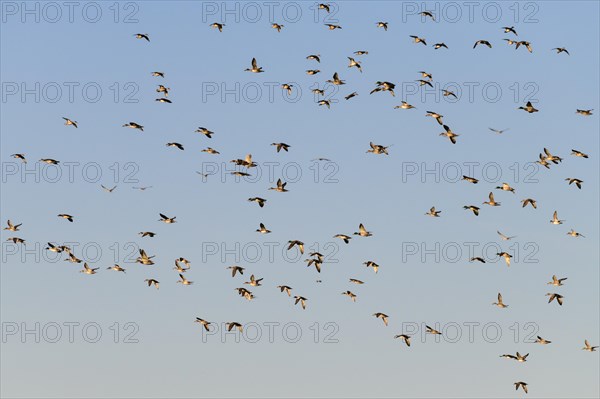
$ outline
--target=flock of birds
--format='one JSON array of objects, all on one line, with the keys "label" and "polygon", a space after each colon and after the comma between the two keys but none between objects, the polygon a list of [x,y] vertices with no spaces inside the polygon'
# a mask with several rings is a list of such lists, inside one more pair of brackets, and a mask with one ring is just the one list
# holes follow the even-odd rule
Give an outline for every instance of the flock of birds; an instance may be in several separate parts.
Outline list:
[{"label": "flock of birds", "polygon": [[[80,272],[90,276],[98,273],[100,267],[90,267],[85,260],[78,258],[68,246],[48,242],[47,251],[66,254],[66,261],[83,265]],[[263,279],[251,274],[248,281],[244,282],[242,287],[234,288],[239,296],[249,301],[255,300],[255,294],[248,288],[261,287]],[[188,287],[194,283],[185,277],[191,268],[191,261],[181,257],[175,260],[173,268],[179,277],[178,283]],[[424,116],[433,118],[444,130],[439,135],[447,138],[452,144],[456,144],[458,135],[443,121],[444,115],[428,110]],[[548,169],[560,164],[564,159],[544,147],[535,162]],[[515,27],[502,27],[502,32],[512,36],[504,39],[509,46],[522,47],[533,53],[531,42],[524,40],[517,40],[518,34]],[[240,168],[231,174],[250,177],[251,170],[258,165],[249,154],[244,158],[230,161]],[[353,235],[339,233],[332,237],[349,244],[354,237],[365,238],[375,236],[361,222]],[[315,266],[316,273],[320,273],[326,257],[318,252],[311,252],[305,261],[308,267]],[[386,92],[395,97],[395,84],[387,81],[377,81],[370,94]],[[362,62],[353,58],[370,54],[365,50],[358,50],[349,58],[348,68],[355,68],[362,74]],[[389,155],[389,147],[371,142],[366,153],[378,155]],[[154,100],[161,103],[173,103],[169,98],[170,88],[160,83],[155,91],[163,96]],[[149,256],[144,249],[139,249],[139,256],[135,261],[142,265],[154,265],[155,255]],[[417,81],[422,86],[432,86],[433,75],[425,71],[419,71],[420,77]],[[293,303],[306,310],[309,299],[299,293],[293,296]],[[245,71],[253,73],[266,73],[254,57]],[[560,307],[566,298],[557,292],[548,292],[548,303],[555,301]],[[243,276],[246,269],[238,264],[225,268],[231,272],[231,277]],[[516,355],[504,354],[499,356],[522,363],[527,361],[529,354],[522,355],[516,351]],[[288,241],[287,250],[291,250],[295,247],[304,255],[304,242],[294,239]],[[289,192],[284,181],[280,178],[270,190],[280,193]],[[502,205],[494,197],[494,192],[490,191],[484,204],[494,208]],[[554,275],[548,285],[562,287],[568,278]],[[347,84],[336,71],[327,82],[339,86]],[[275,287],[291,299],[293,289],[289,284],[280,284]],[[277,152],[288,152],[292,146],[282,142],[271,143]],[[170,216],[160,213],[158,221],[167,224],[177,223],[176,216]],[[521,201],[523,209],[528,206],[537,210],[537,200],[524,197]],[[131,121],[121,126],[143,132],[145,128],[142,124]],[[231,321],[225,324],[228,331],[235,329],[243,332],[243,323]],[[517,108],[531,114],[540,111],[530,102]],[[516,194],[516,189],[506,183],[494,188],[502,192]],[[209,140],[216,132],[200,126],[196,131]],[[256,202],[260,208],[266,207],[267,199],[256,196],[247,199],[251,202]],[[482,207],[467,203],[463,208],[479,216]],[[575,185],[578,189],[582,189],[583,180],[567,176],[568,185]],[[411,347],[411,335],[398,334],[393,337],[399,339],[407,346]],[[19,232],[21,225],[9,220],[4,230]],[[441,217],[441,211],[432,206],[424,215],[436,218]],[[509,307],[504,301],[502,294],[498,292],[497,301],[492,304],[502,309]],[[510,267],[512,255],[507,252],[498,252],[497,256],[504,259],[506,265]],[[549,223],[560,226],[564,222],[555,210]],[[208,331],[212,322],[196,316],[195,321]],[[389,316],[381,312],[374,312],[373,317],[381,319],[384,325],[388,325]],[[491,41],[478,39],[473,46],[473,50],[481,45],[492,49]],[[416,44],[427,46],[427,39],[411,34],[412,41]],[[160,288],[160,282],[154,278],[148,278],[143,281],[150,287]],[[66,212],[56,215],[72,224],[77,218]],[[341,293],[355,303],[359,296],[349,289]],[[528,391],[528,383],[518,380],[514,385],[516,390]],[[381,266],[370,260],[363,263],[366,268],[372,268],[376,274]],[[63,116],[64,125],[79,128],[79,122]],[[585,159],[590,158],[586,153],[573,149],[571,155],[576,158]],[[321,54],[311,54],[305,57],[310,62],[321,63]],[[106,269],[126,274],[126,269],[116,263]],[[587,117],[593,115],[592,109],[576,109],[575,113]],[[393,108],[408,110],[417,108],[405,101]],[[272,232],[261,222],[256,232],[267,235]],[[464,175],[461,179],[471,184],[479,184],[479,179]],[[599,346],[593,346],[585,339],[583,350],[594,352]],[[215,22],[209,26],[223,32],[226,27],[224,23]],[[143,231],[138,234],[143,238],[152,238],[157,234],[151,231]],[[185,146],[176,142],[170,142],[165,145],[183,151]],[[210,146],[201,151],[215,156],[221,153]],[[290,83],[284,83],[280,87],[289,93],[296,89]],[[542,345],[552,344],[550,340],[538,336],[535,342]],[[25,239],[15,236],[7,239],[17,244],[25,244]],[[150,42],[149,34],[136,33],[135,38]],[[40,162],[56,165],[61,161],[43,157]],[[444,49],[448,50],[449,46],[441,42],[433,44],[435,50]],[[349,283],[357,286],[365,283],[359,278],[350,278]],[[321,99],[316,104],[330,108],[331,100]],[[424,11],[419,14],[435,21],[435,16],[430,11]],[[27,163],[25,154],[17,153],[11,156]],[[374,25],[388,31],[388,23],[379,21]],[[565,47],[554,47],[554,51],[571,55]],[[585,237],[572,229],[565,234],[574,237]],[[427,326],[427,334],[441,335],[441,332]],[[151,76],[165,78],[166,72],[154,71]],[[280,32],[285,26],[274,22],[271,27]],[[308,75],[320,74],[320,69],[306,69]],[[342,29],[340,25],[324,24],[330,30]],[[485,263],[484,257],[473,257],[469,261]],[[508,241],[514,238],[498,232],[501,240]],[[353,92],[345,96],[346,101],[356,97],[359,93]],[[502,134],[508,130],[489,128],[493,133]],[[455,93],[444,89],[442,95],[456,97]],[[108,188],[102,185],[103,190],[111,194],[117,187]],[[319,7],[329,13],[329,5],[320,3]],[[314,89],[315,94],[324,96],[324,90]],[[143,191],[153,187],[132,187]],[[317,158],[317,160],[329,160],[326,158]]]}]

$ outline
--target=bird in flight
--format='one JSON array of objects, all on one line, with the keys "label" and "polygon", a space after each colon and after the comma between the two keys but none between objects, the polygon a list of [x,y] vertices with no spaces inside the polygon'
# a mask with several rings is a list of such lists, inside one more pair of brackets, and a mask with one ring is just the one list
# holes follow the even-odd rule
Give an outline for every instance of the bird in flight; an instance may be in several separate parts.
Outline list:
[{"label": "bird in flight", "polygon": [[518,390],[520,387],[527,395],[528,391],[528,385],[527,383],[522,381],[519,381],[514,383],[515,387],[515,390]]},{"label": "bird in flight", "polygon": [[591,352],[597,351],[595,350],[600,347],[596,346],[594,346],[590,345],[587,339],[583,341],[585,346],[581,349]]},{"label": "bird in flight", "polygon": [[498,293],[497,300],[497,302],[491,303],[494,305],[500,308],[506,308],[509,306],[503,303],[503,299],[501,293]]},{"label": "bird in flight", "polygon": [[568,278],[560,278],[560,279],[555,275],[552,276],[552,281],[547,283],[547,285],[560,286],[564,285],[563,282]]},{"label": "bird in flight", "polygon": [[168,217],[165,215],[161,213],[158,213],[161,219],[157,220],[165,223],[168,224],[176,223],[176,216],[172,217]]},{"label": "bird in flight", "polygon": [[385,326],[388,326],[388,320],[389,316],[383,313],[379,312],[373,314],[374,317],[379,318],[382,320]]},{"label": "bird in flight", "polygon": [[520,106],[522,107],[518,107],[518,109],[523,110],[529,113],[534,113],[540,111],[534,107],[530,101],[528,101],[525,106],[526,107]]},{"label": "bird in flight", "polygon": [[65,121],[65,125],[69,126],[70,125],[76,127],[74,128],[78,128],[77,121],[74,121],[68,118],[64,117],[63,118]]},{"label": "bird in flight", "polygon": [[509,128],[501,130],[496,129],[489,127],[489,130],[498,134],[501,134],[511,129],[509,129]]},{"label": "bird in flight", "polygon": [[564,52],[565,53],[568,55],[570,55],[569,51],[566,48],[562,47],[557,47],[559,48],[554,48],[551,50],[556,50],[556,53],[559,54]]},{"label": "bird in flight", "polygon": [[557,303],[561,306],[563,305],[563,296],[557,293],[547,293],[546,296],[549,296],[548,304],[549,303],[556,299]]},{"label": "bird in flight", "polygon": [[369,237],[373,235],[371,232],[367,231],[362,223],[360,223],[359,226],[359,230],[360,231],[352,233],[355,235],[358,235],[362,237]]},{"label": "bird in flight", "polygon": [[246,68],[245,71],[248,71],[254,73],[262,73],[264,72],[263,68],[258,66],[256,58],[252,58],[251,63],[252,68]]},{"label": "bird in flight", "polygon": [[6,227],[2,230],[6,230],[10,231],[15,232],[19,231],[19,227],[23,224],[22,223],[14,225],[11,221],[10,219],[8,220],[7,221],[7,227]]},{"label": "bird in flight", "polygon": [[101,188],[105,191],[111,193],[117,188],[117,185],[113,186],[115,187],[109,188],[108,188],[103,185],[101,185]]},{"label": "bird in flight", "polygon": [[412,35],[408,36],[412,38],[414,43],[417,44],[417,43],[421,43],[426,46],[427,46],[426,41],[425,39],[414,35]]},{"label": "bird in flight", "polygon": [[489,41],[485,40],[480,40],[476,41],[473,47],[474,50],[479,44],[484,45],[490,48],[492,48],[492,46]]},{"label": "bird in flight", "polygon": [[149,35],[147,34],[137,33],[133,35],[138,39],[143,39],[149,42],[150,42]]},{"label": "bird in flight", "polygon": [[508,241],[516,237],[517,236],[507,236],[503,234],[499,231],[497,231],[497,233],[503,241]]},{"label": "bird in flight", "polygon": [[410,336],[405,334],[399,334],[401,335],[396,335],[395,334],[394,339],[398,339],[398,338],[402,340],[406,345],[406,346],[410,347],[411,343],[410,342]]}]

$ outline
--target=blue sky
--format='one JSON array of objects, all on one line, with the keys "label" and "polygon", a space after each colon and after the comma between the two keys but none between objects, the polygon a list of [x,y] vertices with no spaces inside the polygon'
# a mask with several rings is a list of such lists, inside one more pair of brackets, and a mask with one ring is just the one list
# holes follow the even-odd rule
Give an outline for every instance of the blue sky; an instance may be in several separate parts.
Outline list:
[{"label": "blue sky", "polygon": [[[531,397],[598,397],[598,354],[581,351],[584,339],[599,345],[598,272],[598,117],[576,115],[575,109],[599,109],[598,2],[374,2],[348,1],[332,3],[332,14],[314,10],[316,3],[166,2],[77,3],[71,16],[64,3],[2,2],[1,40],[1,219],[23,224],[19,232],[2,231],[1,305],[2,321],[1,393],[6,397],[366,397],[515,397],[513,382],[527,381]],[[231,321],[260,326],[262,337],[252,344],[250,335],[236,343],[233,336],[203,335],[195,316],[220,324]],[[75,254],[101,270],[93,276],[77,273],[81,266],[55,259],[43,249],[47,242],[72,244]],[[284,245],[295,238],[330,256],[319,275]],[[336,73],[347,82],[331,95],[331,109],[317,105],[311,91]],[[251,153],[258,166],[247,180],[231,177],[231,161]],[[192,262],[189,288],[178,285],[173,259],[183,256]],[[262,287],[249,287],[258,298],[246,302],[233,291],[253,274],[264,279]],[[520,38],[532,43],[533,53],[506,45],[502,26],[514,26]],[[532,164],[545,147],[565,160],[547,170]],[[425,111],[436,111],[459,136],[456,146],[438,134],[444,130]],[[371,238],[354,237],[348,245],[331,237],[356,231],[360,222],[375,234]],[[304,312],[275,286],[292,285],[292,294],[309,298]],[[131,263],[139,247],[156,256],[155,267]],[[396,97],[384,92],[368,95],[378,81],[396,82]],[[415,85],[420,70],[432,73],[434,88],[425,91]],[[421,332],[424,323],[441,329],[449,336],[438,341]],[[410,348],[392,337],[418,325]],[[523,365],[497,356],[518,351],[532,354]],[[172,104],[156,103],[158,83],[169,87]],[[389,146],[389,156],[368,154],[369,142]],[[289,181],[287,194],[268,191],[280,176]],[[565,305],[547,304],[546,292],[558,292],[565,296]],[[509,269],[495,255],[497,247],[515,256]],[[532,333],[554,341],[546,346],[525,342]],[[302,332],[298,342],[281,332],[285,324]],[[266,73],[244,73],[254,56]],[[529,98],[540,111],[532,115],[518,110]],[[245,266],[245,275],[232,279],[226,266]],[[563,287],[546,286],[552,275],[569,278]],[[158,212],[177,217],[176,225],[158,223]],[[536,198],[539,209],[521,208],[520,199]],[[491,190],[502,207],[481,205]],[[200,125],[216,132],[211,140],[194,132]],[[290,152],[276,153],[272,142],[290,143]],[[268,199],[264,209],[246,200],[254,195]],[[564,181],[568,176],[584,180],[582,191]],[[369,259],[381,265],[377,275],[361,264]],[[132,120],[144,126],[144,133],[121,127]],[[60,160],[59,168],[35,162],[41,157]],[[349,56],[361,61],[363,72],[347,67]],[[481,181],[476,186],[456,178],[470,173]],[[371,315],[377,311],[390,315],[389,327]],[[278,86],[284,82],[294,84],[291,100]],[[560,227],[549,224],[554,209],[565,222]],[[516,194],[493,189],[505,181],[516,189]],[[440,219],[423,215],[432,205],[442,211]],[[457,92],[457,101],[439,95],[443,87]],[[482,207],[479,218],[461,207],[472,204]],[[128,270],[125,275],[105,269],[116,262]],[[501,291],[509,308],[491,306]],[[158,291],[143,284],[148,277],[162,282]],[[340,294],[348,289],[359,295],[356,304]],[[273,232],[267,236],[255,232],[261,221]],[[426,38],[428,46],[412,43],[409,34]],[[472,46],[479,38],[491,41],[493,48]],[[78,121],[78,129],[63,125],[62,116]],[[75,215],[74,224],[56,217],[60,212]],[[470,263],[468,258],[484,254],[487,264]],[[571,148],[590,154],[588,159],[570,156]],[[393,109],[404,99],[418,109]],[[14,235],[26,240],[25,246],[5,241]],[[268,323],[280,323],[270,343]],[[225,22],[223,33],[209,27],[212,22]],[[430,9],[437,22],[415,14]],[[135,39],[134,33],[149,33],[151,42]],[[70,342],[67,323],[79,323]],[[586,236],[578,239],[565,234],[572,228]],[[321,54],[321,63],[304,59],[308,54]],[[27,166],[10,156],[25,152]],[[185,151],[164,146],[167,142],[182,143]],[[496,230],[517,238],[501,242]],[[341,25],[342,30],[329,31],[323,22]],[[155,238],[140,238],[139,231],[154,231]],[[375,25],[379,20],[390,23],[387,32]],[[433,50],[436,42],[445,42],[450,49]],[[285,25],[280,33],[271,28],[271,21]],[[361,287],[348,283],[349,277],[365,281]],[[221,155],[199,152],[210,145]],[[571,56],[550,49],[566,46]],[[151,71],[164,71],[165,79],[151,76]],[[510,129],[499,136],[487,128]],[[319,69],[322,73],[308,77],[307,69]],[[355,91],[360,95],[347,101],[342,97]],[[353,56],[356,50],[369,50],[369,55]],[[57,324],[62,335],[52,344]],[[107,194],[99,185],[118,188]],[[204,180],[196,171],[213,172]],[[103,333],[94,344],[94,330]],[[459,325],[460,338],[451,338]]]}]

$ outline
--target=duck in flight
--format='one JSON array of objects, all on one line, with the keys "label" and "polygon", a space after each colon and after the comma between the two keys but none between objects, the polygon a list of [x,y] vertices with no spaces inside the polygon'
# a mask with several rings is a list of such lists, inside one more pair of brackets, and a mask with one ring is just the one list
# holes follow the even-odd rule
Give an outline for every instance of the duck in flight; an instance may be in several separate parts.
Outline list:
[{"label": "duck in flight", "polygon": [[489,201],[486,201],[482,203],[485,204],[492,206],[500,206],[501,204],[500,202],[496,202],[493,195],[493,192],[490,192],[489,195]]},{"label": "duck in flight", "polygon": [[262,234],[266,234],[271,233],[271,230],[268,230],[263,223],[260,223],[259,225],[259,229],[256,230],[256,232],[258,232]]},{"label": "duck in flight", "polygon": [[412,38],[414,43],[416,44],[421,43],[426,46],[427,46],[426,41],[425,39],[414,35],[412,35],[408,36]]},{"label": "duck in flight", "polygon": [[541,345],[546,345],[552,343],[552,341],[550,341],[541,337],[542,336],[537,336],[537,338],[534,343],[543,344]]},{"label": "duck in flight", "polygon": [[12,220],[7,220],[7,227],[6,227],[2,230],[6,230],[10,231],[15,232],[19,231],[19,227],[23,224],[22,223],[14,225],[11,221]]},{"label": "duck in flight", "polygon": [[564,286],[563,281],[564,281],[568,278],[560,278],[560,279],[555,275],[552,276],[552,281],[547,283],[547,285],[560,286]]},{"label": "duck in flight", "polygon": [[512,27],[502,27],[502,29],[504,32],[505,33],[512,33],[516,36],[518,36],[518,35],[515,29],[514,30],[514,26],[510,26]]},{"label": "duck in flight", "polygon": [[516,237],[517,236],[507,236],[503,234],[499,231],[497,231],[497,233],[503,241],[508,241]]},{"label": "duck in flight", "polygon": [[235,277],[236,273],[238,273],[242,276],[245,269],[245,268],[238,266],[230,266],[225,269],[227,269],[231,270],[232,276],[233,277]]},{"label": "duck in flight", "polygon": [[345,81],[340,79],[337,72],[336,71],[333,75],[332,79],[325,81],[328,83],[330,83],[336,85],[344,85],[345,83]]},{"label": "duck in flight", "polygon": [[535,209],[537,209],[537,204],[536,200],[530,198],[526,198],[526,199],[521,200],[523,208],[527,206],[528,204]]},{"label": "duck in flight", "polygon": [[306,308],[306,304],[307,298],[306,298],[302,296],[294,296],[295,302],[294,304],[296,305],[299,303],[300,303],[303,310],[307,309]]},{"label": "duck in flight", "polygon": [[528,384],[527,383],[522,381],[519,381],[514,383],[515,387],[515,390],[518,390],[520,387],[527,395],[528,391],[528,387],[527,389]]},{"label": "duck in flight", "polygon": [[555,298],[557,302],[561,307],[563,305],[563,301],[564,297],[561,295],[557,293],[548,293],[545,295],[550,297],[549,298],[548,303],[551,303]]},{"label": "duck in flight", "polygon": [[367,231],[362,223],[360,223],[359,226],[359,230],[360,231],[352,233],[355,235],[358,235],[362,237],[369,237],[373,235],[371,232]]},{"label": "duck in flight", "polygon": [[123,125],[121,126],[123,127],[135,129],[137,129],[143,132],[145,127],[135,122],[130,122]]},{"label": "duck in flight", "polygon": [[452,144],[456,144],[456,138],[460,135],[453,132],[448,125],[443,125],[445,132],[440,133],[440,136],[444,136],[448,138]]},{"label": "duck in flight", "polygon": [[291,292],[292,288],[286,285],[281,285],[276,287],[279,288],[282,293],[284,292],[288,294],[289,297],[291,297]]},{"label": "duck in flight", "polygon": [[347,244],[349,243],[350,239],[352,239],[352,237],[342,234],[337,234],[332,238],[338,238],[342,240]]},{"label": "duck in flight", "polygon": [[523,110],[529,113],[534,113],[540,111],[534,107],[530,101],[528,101],[525,107],[521,106],[522,107],[518,107],[518,109]]},{"label": "duck in flight", "polygon": [[139,249],[140,256],[136,259],[136,263],[139,263],[145,265],[154,265],[154,261],[151,259],[155,257],[156,256],[148,256],[146,253],[144,249]]},{"label": "duck in flight", "polygon": [[144,281],[147,283],[148,287],[154,285],[156,289],[159,289],[159,281],[158,281],[154,279],[145,279]]},{"label": "duck in flight", "polygon": [[418,14],[425,18],[427,17],[431,18],[432,21],[435,21],[435,18],[433,14],[429,11],[423,11]]},{"label": "duck in flight", "polygon": [[555,225],[557,225],[562,224],[562,223],[567,220],[561,220],[558,218],[557,211],[555,211],[553,215],[553,219],[549,222]]},{"label": "duck in flight", "polygon": [[15,153],[10,156],[16,159],[20,159],[23,163],[25,163],[26,165],[27,161],[25,157],[25,154],[19,153]]},{"label": "duck in flight", "polygon": [[116,185],[111,188],[106,187],[103,185],[101,185],[101,188],[105,191],[109,193],[112,193],[117,187],[117,185]]},{"label": "duck in flight", "polygon": [[392,96],[395,96],[394,90],[395,88],[395,84],[390,82],[384,81],[376,81],[376,87],[369,93],[372,94],[378,92],[380,92],[389,91]]},{"label": "duck in flight", "polygon": [[215,28],[218,29],[219,32],[221,32],[223,31],[223,27],[226,26],[224,23],[219,23],[215,22],[210,25],[211,28]]},{"label": "duck in flight", "polygon": [[107,270],[111,270],[119,272],[126,273],[126,270],[119,265],[117,264],[116,264],[112,266],[107,268]]},{"label": "duck in flight", "polygon": [[570,185],[574,183],[580,190],[582,187],[582,185],[583,181],[579,179],[575,178],[567,178],[564,180],[568,181],[569,186]]},{"label": "duck in flight", "polygon": [[389,155],[388,151],[386,150],[392,145],[388,146],[378,145],[371,142],[369,143],[371,148],[372,149],[367,150],[367,153],[372,153],[378,155],[382,154]]},{"label": "duck in flight", "polygon": [[394,335],[394,339],[398,339],[398,338],[402,340],[409,348],[410,346],[410,336],[405,334]]},{"label": "duck in flight", "polygon": [[426,333],[436,335],[441,335],[443,334],[439,331],[427,325],[426,326]]},{"label": "duck in flight", "polygon": [[184,149],[183,145],[179,143],[175,142],[171,142],[166,144],[167,147],[173,147],[183,151]]},{"label": "duck in flight", "polygon": [[479,44],[484,45],[490,48],[492,48],[492,46],[489,41],[485,40],[480,40],[476,41],[473,47],[474,50]]},{"label": "duck in flight", "polygon": [[252,68],[246,68],[245,71],[248,71],[254,73],[263,73],[264,71],[262,67],[258,67],[257,63],[256,58],[252,58],[251,63]]},{"label": "duck in flight", "polygon": [[596,346],[594,346],[590,345],[587,339],[583,341],[585,346],[581,349],[591,352],[597,351],[595,350],[600,347]]},{"label": "duck in flight", "polygon": [[477,184],[479,181],[479,180],[473,177],[468,177],[470,176],[463,175],[461,180],[464,180],[468,182],[473,184]]},{"label": "duck in flight", "polygon": [[342,292],[342,295],[346,295],[347,296],[354,302],[356,302],[356,300],[357,296],[353,293],[351,291],[347,290],[348,291]]},{"label": "duck in flight", "polygon": [[379,312],[373,314],[374,317],[379,318],[382,320],[385,326],[388,326],[388,320],[389,316],[383,313]]},{"label": "duck in flight", "polygon": [[241,333],[243,332],[243,325],[238,322],[228,322],[230,323],[226,323],[226,327],[227,331],[231,331],[234,327],[235,328]]},{"label": "duck in flight", "polygon": [[90,275],[98,273],[96,271],[100,269],[98,268],[90,268],[87,263],[84,263],[84,269],[80,270],[80,273],[84,273]]},{"label": "duck in flight", "polygon": [[425,116],[434,118],[439,123],[437,124],[443,125],[443,120],[442,122],[443,115],[439,114],[435,112],[429,111],[425,111],[427,112]]},{"label": "duck in flight", "polygon": [[571,155],[578,157],[586,158],[586,160],[589,156],[583,152],[572,149],[571,151],[572,151]]},{"label": "duck in flight", "polygon": [[554,48],[551,50],[556,50],[556,53],[559,54],[564,52],[565,53],[568,55],[570,55],[569,51],[565,48],[563,47],[559,47],[561,48]]},{"label": "duck in flight", "polygon": [[512,255],[511,255],[508,253],[503,251],[496,254],[497,255],[500,257],[504,258],[507,267],[510,267]]},{"label": "duck in flight", "polygon": [[142,232],[137,233],[143,238],[146,237],[151,237],[151,238],[155,236],[156,234],[157,233],[146,231]]},{"label": "duck in flight", "polygon": [[377,22],[376,25],[378,28],[383,28],[386,32],[388,29],[388,22]]},{"label": "duck in flight", "polygon": [[276,184],[277,184],[276,187],[270,187],[269,190],[273,190],[277,192],[286,192],[290,191],[285,188],[285,187],[287,184],[287,182],[283,182],[280,177]]},{"label": "duck in flight", "polygon": [[502,183],[502,186],[497,186],[496,189],[499,189],[505,191],[509,191],[515,194],[515,189],[511,187],[508,183]]},{"label": "duck in flight", "polygon": [[361,63],[360,61],[356,61],[355,59],[351,57],[347,57],[349,61],[349,63],[348,68],[355,67],[362,73],[362,68],[360,64]]},{"label": "duck in flight", "polygon": [[76,127],[74,128],[78,128],[77,121],[74,121],[68,118],[65,117],[61,118],[65,120],[65,125],[69,126],[70,125]]},{"label": "duck in flight", "polygon": [[481,209],[473,205],[468,205],[470,206],[463,206],[463,209],[467,210],[471,210],[474,214],[475,216],[479,216],[479,210]]},{"label": "duck in flight", "polygon": [[57,216],[64,219],[69,220],[67,221],[72,222],[74,221],[74,217],[72,215],[66,214],[58,214]]},{"label": "duck in flight", "polygon": [[363,266],[364,264],[367,268],[369,267],[373,268],[374,272],[377,273],[380,266],[376,263],[372,261],[365,261],[367,262],[363,262]]},{"label": "duck in flight", "polygon": [[250,277],[250,281],[246,282],[243,283],[255,287],[257,287],[262,285],[261,282],[263,279],[263,278],[256,279],[254,275],[253,273]]},{"label": "duck in flight", "polygon": [[531,43],[527,41],[518,41],[516,44],[515,50],[519,48],[520,46],[524,46],[531,54],[532,52],[532,50]]},{"label": "duck in flight", "polygon": [[578,232],[573,229],[571,229],[568,233],[567,231],[567,235],[574,237],[581,237],[585,238],[585,236]]},{"label": "duck in flight", "polygon": [[161,219],[157,220],[168,224],[176,223],[176,216],[172,217],[168,217],[165,215],[161,213],[159,213]]},{"label": "duck in flight", "polygon": [[434,49],[436,50],[441,48],[445,48],[448,49],[448,47],[445,43],[441,42],[443,43],[437,43],[433,45]]},{"label": "duck in flight", "polygon": [[276,146],[276,150],[278,154],[282,149],[286,152],[288,152],[288,151],[291,146],[285,143],[272,143],[271,146]]},{"label": "duck in flight", "polygon": [[284,26],[283,24],[274,23],[273,22],[271,26],[274,30],[275,29],[279,32],[281,32],[281,29],[285,27]]},{"label": "duck in flight", "polygon": [[253,197],[248,199],[249,202],[256,202],[261,208],[264,207],[265,204],[267,200],[259,197]]},{"label": "duck in flight", "polygon": [[138,39],[144,39],[149,42],[150,41],[149,36],[148,34],[137,33],[133,35]]},{"label": "duck in flight", "polygon": [[296,240],[291,240],[287,242],[289,244],[287,249],[288,251],[292,249],[295,245],[296,246],[299,248],[301,254],[304,254],[304,243],[300,241]]},{"label": "duck in flight", "polygon": [[501,293],[498,293],[497,300],[498,301],[491,304],[494,305],[500,308],[506,308],[509,306],[503,303],[503,299]]},{"label": "duck in flight", "polygon": [[400,105],[395,106],[394,109],[410,109],[417,108],[412,105],[406,102],[407,101],[402,101]]},{"label": "duck in flight", "polygon": [[196,317],[196,321],[195,319],[194,322],[201,324],[206,331],[209,331],[209,327],[211,323],[203,319]]}]

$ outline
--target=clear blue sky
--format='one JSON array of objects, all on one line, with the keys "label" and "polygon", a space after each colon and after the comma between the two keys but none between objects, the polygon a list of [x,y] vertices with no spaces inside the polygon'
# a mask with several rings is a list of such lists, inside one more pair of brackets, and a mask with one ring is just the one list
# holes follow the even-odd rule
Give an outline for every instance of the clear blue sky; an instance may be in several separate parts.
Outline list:
[{"label": "clear blue sky", "polygon": [[[599,345],[598,263],[599,4],[594,1],[486,2],[335,2],[329,17],[313,3],[171,2],[162,1],[77,3],[72,10],[62,3],[1,2],[1,216],[22,225],[19,232],[2,231],[1,304],[2,333],[1,392],[4,397],[523,397],[512,383],[527,381],[530,397],[599,397],[599,354],[582,351],[584,340]],[[214,322],[259,323],[263,336],[255,343],[202,335],[196,316]],[[281,248],[295,238],[331,256],[320,274]],[[78,273],[81,266],[55,259],[44,250],[46,243],[73,243],[75,254],[101,270],[95,276]],[[331,109],[316,104],[312,90],[336,73],[346,82],[332,97]],[[410,349],[393,337],[423,323],[442,329],[449,337],[439,341],[415,332]],[[248,181],[230,176],[231,161],[250,153],[260,167]],[[172,261],[181,256],[191,260],[190,287],[178,284]],[[533,53],[507,45],[502,26],[515,26],[519,39],[531,42]],[[531,166],[545,147],[565,160],[548,170]],[[459,136],[456,146],[438,134],[444,130],[425,111],[436,111]],[[354,237],[348,245],[332,237],[337,233],[352,234],[361,222],[375,234],[370,238]],[[304,311],[275,286],[285,283],[309,300]],[[139,246],[155,257],[155,267],[131,263]],[[426,92],[414,85],[422,70],[432,74],[435,87]],[[368,95],[378,81],[396,82],[396,97],[384,92]],[[295,344],[280,329],[287,323],[296,323],[303,335]],[[172,104],[157,103],[157,84],[168,86]],[[390,146],[389,156],[368,154],[369,142]],[[500,358],[499,354],[531,353],[526,364]],[[515,256],[509,269],[495,255],[497,247]],[[525,341],[532,332],[554,342],[546,347]],[[245,286],[258,297],[250,302],[238,297],[234,289]],[[529,98],[540,111],[532,115],[516,109]],[[564,307],[546,301],[548,291],[565,295]],[[487,264],[469,263],[469,247],[480,257],[485,248]],[[264,278],[262,288],[241,285],[252,274]],[[267,191],[283,175],[289,193]],[[266,73],[243,72],[254,56]],[[552,275],[569,278],[563,287],[546,286]],[[126,323],[134,323],[136,343],[126,343]],[[245,266],[245,275],[231,278],[226,266]],[[491,190],[501,207],[480,206]],[[520,199],[536,198],[539,209],[521,208]],[[160,224],[158,212],[177,217],[177,224]],[[509,307],[503,310],[491,305],[500,291]],[[455,178],[463,173],[481,179],[476,186]],[[212,140],[194,131],[202,125],[216,132]],[[246,200],[254,195],[268,199],[264,209]],[[272,142],[291,144],[290,152],[276,153]],[[381,265],[377,275],[361,264],[369,259]],[[348,55],[361,61],[363,72],[348,67]],[[144,133],[121,127],[132,120],[144,126]],[[371,315],[376,311],[390,315],[389,327]],[[281,322],[270,343],[266,323]],[[62,161],[57,169],[38,162],[43,157]],[[278,86],[284,82],[293,84],[292,101]],[[504,181],[516,189],[516,194],[493,189]],[[458,101],[439,96],[443,87],[456,92]],[[482,207],[479,218],[461,207],[472,204]],[[558,227],[549,223],[554,209],[565,222]],[[125,275],[105,269],[116,262],[128,270]],[[567,184],[567,177],[583,179],[583,190]],[[158,291],[143,284],[148,277],[162,282]],[[433,205],[442,212],[439,219],[423,215]],[[267,236],[255,232],[261,221],[273,232]],[[340,293],[348,289],[359,295],[356,304]],[[479,38],[491,41],[493,48],[472,46]],[[15,153],[26,153],[27,167],[10,156]],[[571,148],[590,154],[588,159],[570,156]],[[75,215],[74,224],[55,216],[60,212]],[[425,38],[428,46],[412,43],[409,34]],[[393,109],[404,99],[418,109]],[[71,343],[66,323],[78,323]],[[98,342],[91,343],[95,325],[103,332]],[[431,9],[436,23],[416,14]],[[226,23],[222,33],[209,26],[213,21]],[[27,240],[24,246],[5,241],[14,236]],[[576,115],[577,109],[595,109],[593,116]],[[184,144],[184,151],[164,146],[170,141]],[[79,127],[65,126],[62,116],[77,121]],[[140,238],[139,231],[154,231],[156,238]],[[135,33],[149,33],[151,42],[134,38]],[[321,54],[321,63],[304,59],[309,54]],[[501,242],[496,230],[517,238]],[[329,31],[322,23],[342,25],[342,30]],[[95,323],[85,337],[80,329],[87,323]],[[375,25],[379,20],[390,23],[387,32]],[[436,42],[445,42],[450,49],[433,50]],[[280,33],[271,28],[271,21],[285,25]],[[205,181],[196,171],[215,171]],[[221,155],[199,152],[210,145]],[[349,277],[365,281],[361,287],[348,282]],[[572,227],[586,238],[567,236]],[[119,323],[118,343],[113,343],[115,323]],[[571,56],[550,49],[566,46]],[[487,128],[510,129],[499,136]],[[469,323],[479,323],[469,340]],[[322,73],[308,77],[307,69],[319,69]],[[347,101],[342,97],[355,91],[360,95]],[[164,71],[165,78],[151,76],[151,71]],[[356,50],[369,50],[369,55],[353,56]],[[118,188],[107,194],[99,185]],[[57,324],[62,334],[53,344]],[[458,325],[462,336],[450,338]],[[310,162],[318,156],[332,162]]]}]

